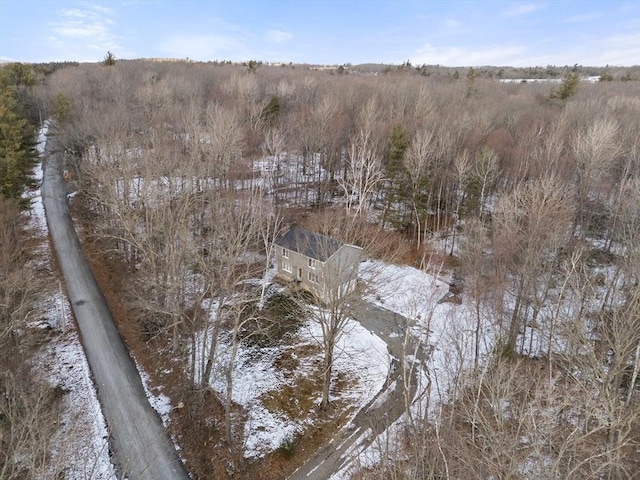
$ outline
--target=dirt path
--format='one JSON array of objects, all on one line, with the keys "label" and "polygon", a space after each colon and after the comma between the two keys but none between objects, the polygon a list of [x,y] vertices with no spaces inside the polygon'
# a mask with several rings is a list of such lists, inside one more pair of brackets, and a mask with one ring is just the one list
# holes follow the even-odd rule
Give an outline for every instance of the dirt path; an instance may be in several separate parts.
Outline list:
[{"label": "dirt path", "polygon": [[55,139],[50,137],[47,141],[46,150],[47,158],[43,165],[44,171],[42,194],[49,230],[80,332],[82,341],[96,386],[98,395],[110,434],[112,457],[121,478],[127,477],[131,480],[187,480],[189,476],[166,432],[158,415],[148,402],[136,367],[114,323],[106,303],[84,257],[69,213],[66,192],[61,175],[62,155],[55,150]]},{"label": "dirt path", "polygon": [[[293,473],[287,480],[325,480],[338,471],[344,468],[361,452],[372,444],[376,438],[401,417],[405,410],[405,388],[410,399],[414,397],[416,391],[418,368],[411,362],[405,360],[404,330],[407,320],[399,315],[371,304],[364,304],[357,318],[362,326],[385,341],[389,353],[393,358],[387,385],[369,403],[362,408],[347,427],[341,430],[335,438]],[[424,354],[420,348],[417,360],[424,360]],[[408,388],[405,387],[405,380],[409,383]],[[407,347],[412,352],[413,345]]]}]

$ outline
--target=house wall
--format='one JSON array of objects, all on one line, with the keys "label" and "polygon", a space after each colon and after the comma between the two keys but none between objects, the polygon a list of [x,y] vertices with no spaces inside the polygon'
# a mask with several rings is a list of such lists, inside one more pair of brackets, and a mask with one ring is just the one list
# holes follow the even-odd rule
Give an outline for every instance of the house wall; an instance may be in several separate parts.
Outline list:
[{"label": "house wall", "polygon": [[359,247],[345,244],[331,257],[327,261],[324,267],[324,271],[326,287],[324,293],[324,298],[326,302],[333,296],[341,296],[350,292],[355,288],[357,280],[359,264],[363,250]]},{"label": "house wall", "polygon": [[[276,254],[278,269],[278,276],[287,281],[299,281],[300,286],[310,292],[321,297],[321,288],[323,280],[323,263],[315,260],[315,269],[309,267],[309,257],[291,250],[287,250],[289,257],[285,258],[282,252],[284,247],[278,246]],[[287,272],[284,268],[284,261],[291,267],[291,272]],[[317,275],[318,284],[309,279],[310,272],[312,275],[312,279],[315,280],[313,275]]]},{"label": "house wall", "polygon": [[[309,267],[309,257],[287,249],[288,258],[283,256],[283,247],[277,246],[276,255],[279,277],[286,281],[299,281],[299,286],[312,293],[324,301],[329,301],[332,297],[350,292],[355,287],[362,248],[350,245],[344,245],[325,262],[314,260],[315,268]],[[290,273],[284,269],[285,263],[292,268]],[[311,273],[312,279],[308,278]]]}]

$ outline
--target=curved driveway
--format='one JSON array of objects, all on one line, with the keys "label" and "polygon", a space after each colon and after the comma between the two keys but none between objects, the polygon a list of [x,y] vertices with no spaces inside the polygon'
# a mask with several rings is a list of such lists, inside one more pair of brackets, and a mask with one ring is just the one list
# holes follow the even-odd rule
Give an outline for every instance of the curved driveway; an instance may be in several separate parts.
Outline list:
[{"label": "curved driveway", "polygon": [[[405,395],[413,399],[417,390],[418,370],[420,363],[426,360],[428,354],[421,345],[403,344],[407,321],[403,316],[365,302],[359,309],[357,317],[362,326],[385,341],[389,354],[393,358],[388,380],[384,388],[366,405],[359,411],[347,427],[339,431],[331,442],[314,454],[308,461],[289,476],[287,480],[326,480],[335,473],[343,469],[368,447],[405,412]],[[415,359],[410,355],[415,353]]]},{"label": "curved driveway", "polygon": [[61,175],[61,154],[55,148],[55,138],[49,137],[46,146],[47,158],[43,164],[44,171],[42,194],[49,230],[79,329],[86,354],[109,431],[112,458],[119,472],[119,477],[134,480],[185,480],[189,477],[157,414],[148,402],[136,367],[114,323],[106,303],[83,255],[69,213],[66,192]]}]

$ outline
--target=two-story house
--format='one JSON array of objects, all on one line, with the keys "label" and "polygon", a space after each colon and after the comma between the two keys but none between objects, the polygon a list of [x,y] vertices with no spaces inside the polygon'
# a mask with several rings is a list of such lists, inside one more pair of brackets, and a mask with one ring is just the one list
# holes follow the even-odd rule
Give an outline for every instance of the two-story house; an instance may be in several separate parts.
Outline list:
[{"label": "two-story house", "polygon": [[278,277],[284,280],[297,282],[300,287],[310,292],[324,302],[329,302],[333,299],[351,292],[355,288],[362,249],[358,246],[343,244],[332,238],[296,227],[291,227],[288,231],[275,240]]}]

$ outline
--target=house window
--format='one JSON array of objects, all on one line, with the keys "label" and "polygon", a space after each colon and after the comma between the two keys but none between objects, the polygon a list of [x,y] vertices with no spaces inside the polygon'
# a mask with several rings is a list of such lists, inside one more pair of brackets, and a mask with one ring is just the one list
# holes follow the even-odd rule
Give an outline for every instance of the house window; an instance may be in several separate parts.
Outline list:
[{"label": "house window", "polygon": [[282,249],[282,257],[285,258],[289,258],[289,251],[287,249],[283,248]]},{"label": "house window", "polygon": [[309,268],[314,269],[316,268],[316,260],[309,258],[308,260],[308,264]]},{"label": "house window", "polygon": [[317,274],[310,272],[308,272],[308,280],[312,283],[317,284],[319,283],[319,279]]},{"label": "house window", "polygon": [[281,266],[282,266],[282,270],[289,273],[292,273],[292,270],[291,263],[283,260]]}]

